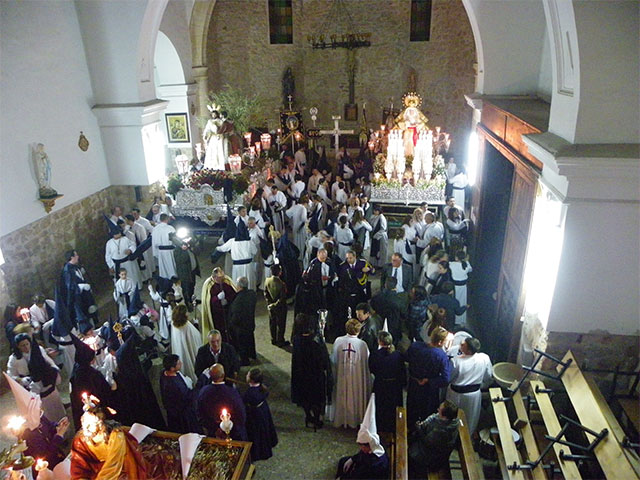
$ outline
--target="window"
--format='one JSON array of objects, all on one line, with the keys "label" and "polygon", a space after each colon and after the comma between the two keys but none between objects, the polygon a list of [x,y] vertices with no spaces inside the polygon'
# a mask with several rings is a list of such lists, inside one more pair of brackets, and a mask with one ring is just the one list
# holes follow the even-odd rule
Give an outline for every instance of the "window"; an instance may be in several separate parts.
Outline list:
[{"label": "window", "polygon": [[293,44],[292,11],[292,0],[268,0],[269,18],[270,44]]},{"label": "window", "polygon": [[431,10],[432,4],[431,0],[411,0],[410,41],[428,41],[430,38]]}]

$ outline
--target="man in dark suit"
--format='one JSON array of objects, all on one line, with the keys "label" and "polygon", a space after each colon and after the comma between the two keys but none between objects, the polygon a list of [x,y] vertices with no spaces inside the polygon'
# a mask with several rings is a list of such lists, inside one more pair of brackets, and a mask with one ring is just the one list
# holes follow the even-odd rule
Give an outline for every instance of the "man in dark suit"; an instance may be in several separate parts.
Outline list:
[{"label": "man in dark suit", "polygon": [[399,293],[409,292],[413,283],[413,271],[412,266],[404,263],[402,257],[399,253],[394,253],[391,258],[391,264],[384,266],[381,276],[381,285],[385,285],[387,277],[395,277],[397,282],[396,288],[396,292]]},{"label": "man in dark suit", "polygon": [[199,348],[196,356],[195,367],[195,373],[200,376],[206,369],[216,363],[222,364],[229,378],[235,378],[240,367],[240,359],[234,347],[226,342],[222,342],[221,332],[214,329],[209,332],[208,337],[208,344]]},{"label": "man in dark suit", "polygon": [[219,428],[221,412],[224,407],[230,415],[233,426],[230,435],[233,440],[243,441],[247,441],[246,422],[246,411],[241,397],[237,390],[233,387],[225,384],[225,372],[224,367],[220,364],[216,364],[211,367],[210,372],[211,382],[200,390],[197,397],[197,411],[198,417],[201,423],[205,428],[209,436],[220,436]]},{"label": "man in dark suit", "polygon": [[398,344],[402,337],[402,324],[406,317],[407,305],[395,290],[397,279],[391,276],[386,278],[383,289],[370,300],[371,306],[380,317],[387,320],[389,332],[393,338],[394,345]]},{"label": "man in dark suit", "polygon": [[383,325],[381,318],[377,314],[373,314],[368,303],[364,302],[358,304],[355,309],[356,318],[361,322],[361,329],[357,337],[366,342],[369,349],[370,354],[378,349],[378,332],[382,329]]},{"label": "man in dark suit", "polygon": [[237,293],[236,297],[230,307],[229,314],[229,327],[232,345],[236,348],[240,356],[242,365],[249,365],[249,360],[257,358],[254,333],[255,329],[255,312],[257,296],[255,291],[248,289],[248,281],[246,277],[241,277],[236,280]]},{"label": "man in dark suit", "polygon": [[321,308],[328,308],[328,300],[332,300],[332,285],[337,275],[334,265],[328,259],[327,249],[323,248],[318,249],[316,258],[311,261],[305,272],[308,280],[309,284],[321,291]]}]

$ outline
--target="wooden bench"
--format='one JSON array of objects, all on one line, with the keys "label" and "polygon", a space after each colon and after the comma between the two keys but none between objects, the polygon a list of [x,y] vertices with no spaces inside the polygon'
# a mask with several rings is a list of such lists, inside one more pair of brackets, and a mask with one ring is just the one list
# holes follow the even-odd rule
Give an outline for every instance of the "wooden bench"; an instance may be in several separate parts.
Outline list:
[{"label": "wooden bench", "polygon": [[408,438],[407,440],[408,431],[406,409],[405,407],[396,407],[396,429],[394,445],[394,460],[392,468],[392,474],[391,478],[397,480],[408,480]]},{"label": "wooden bench", "polygon": [[[616,436],[616,431],[620,426],[610,424],[613,415],[608,408],[608,406],[598,399],[599,389],[595,388],[596,394],[581,371],[571,351],[564,356],[562,362],[573,361],[562,377],[562,381],[576,413],[581,424],[595,432],[606,429],[610,432],[597,446],[594,450],[595,455],[607,479],[629,479],[640,478],[634,467],[634,463]],[[593,441],[593,435],[586,434],[588,441]],[[556,368],[560,371],[560,365]]]}]

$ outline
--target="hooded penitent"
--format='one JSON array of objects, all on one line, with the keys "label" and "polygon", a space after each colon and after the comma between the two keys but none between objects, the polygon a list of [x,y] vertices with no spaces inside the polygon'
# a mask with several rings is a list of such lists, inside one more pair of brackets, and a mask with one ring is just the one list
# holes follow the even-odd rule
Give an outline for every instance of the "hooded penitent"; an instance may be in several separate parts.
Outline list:
[{"label": "hooded penitent", "polygon": [[12,378],[3,372],[4,376],[8,383],[14,396],[17,406],[19,414],[26,420],[25,427],[30,430],[33,430],[39,426],[41,414],[41,399],[39,395],[30,392]]},{"label": "hooded penitent", "polygon": [[377,433],[377,429],[375,417],[375,394],[372,393],[357,436],[357,443],[368,443],[371,449],[372,453],[379,457],[386,452],[380,443],[380,439]]}]

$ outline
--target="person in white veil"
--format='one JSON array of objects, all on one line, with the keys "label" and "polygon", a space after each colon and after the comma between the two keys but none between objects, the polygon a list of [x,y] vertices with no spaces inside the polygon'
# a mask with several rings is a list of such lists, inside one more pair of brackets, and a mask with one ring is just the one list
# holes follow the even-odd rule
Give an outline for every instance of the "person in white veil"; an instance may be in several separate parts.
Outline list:
[{"label": "person in white veil", "polygon": [[195,371],[195,361],[198,350],[201,345],[201,334],[188,319],[187,314],[187,307],[183,304],[178,304],[172,312],[171,325],[171,349],[172,353],[178,355],[182,361],[182,371],[185,376],[191,379],[194,385],[198,377]]}]

